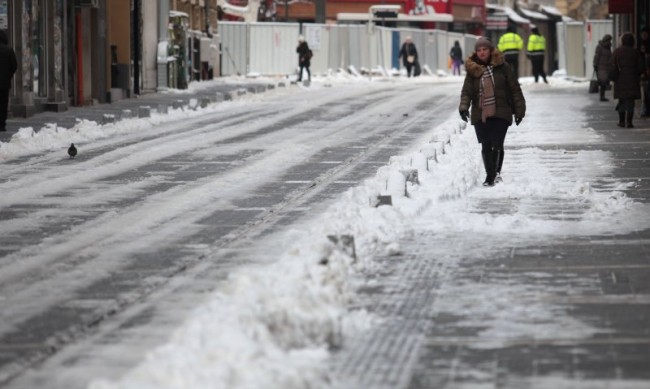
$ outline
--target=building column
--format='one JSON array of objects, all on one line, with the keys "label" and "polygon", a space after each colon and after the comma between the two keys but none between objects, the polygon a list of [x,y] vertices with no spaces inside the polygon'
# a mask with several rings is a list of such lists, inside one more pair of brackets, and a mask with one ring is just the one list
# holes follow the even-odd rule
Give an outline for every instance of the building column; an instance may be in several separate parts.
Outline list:
[{"label": "building column", "polygon": [[168,68],[169,46],[169,39],[168,35],[169,25],[169,15],[170,7],[169,0],[160,0],[158,3],[158,36],[157,59],[157,91],[165,91],[169,89],[168,80]]}]

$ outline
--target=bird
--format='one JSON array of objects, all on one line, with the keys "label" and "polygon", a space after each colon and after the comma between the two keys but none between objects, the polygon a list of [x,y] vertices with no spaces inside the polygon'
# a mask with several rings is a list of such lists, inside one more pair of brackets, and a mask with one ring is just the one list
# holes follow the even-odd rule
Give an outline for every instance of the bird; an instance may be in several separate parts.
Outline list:
[{"label": "bird", "polygon": [[70,147],[68,149],[68,154],[72,160],[74,158],[77,154],[77,149],[74,144],[75,143],[71,143]]}]

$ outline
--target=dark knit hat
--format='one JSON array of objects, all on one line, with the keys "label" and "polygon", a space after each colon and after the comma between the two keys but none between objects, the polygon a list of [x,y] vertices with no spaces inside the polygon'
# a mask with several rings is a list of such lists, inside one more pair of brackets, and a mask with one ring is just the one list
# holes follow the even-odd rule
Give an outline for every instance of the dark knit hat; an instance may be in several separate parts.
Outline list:
[{"label": "dark knit hat", "polygon": [[476,42],[475,47],[475,51],[482,47],[486,47],[492,49],[494,48],[494,46],[492,42],[486,37],[480,37]]}]

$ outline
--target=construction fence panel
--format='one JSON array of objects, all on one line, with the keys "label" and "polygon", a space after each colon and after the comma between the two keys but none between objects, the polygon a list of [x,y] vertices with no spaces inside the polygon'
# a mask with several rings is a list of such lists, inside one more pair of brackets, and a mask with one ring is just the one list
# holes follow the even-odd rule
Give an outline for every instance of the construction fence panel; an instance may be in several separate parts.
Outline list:
[{"label": "construction fence panel", "polygon": [[249,72],[267,75],[280,75],[293,74],[297,68],[298,62],[298,57],[296,50],[298,44],[299,30],[299,25],[296,23],[252,23],[250,26],[250,52],[249,56],[250,60]]},{"label": "construction fence panel", "polygon": [[221,50],[221,76],[245,75],[248,71],[248,57],[249,33],[247,24],[239,22],[220,22],[218,25],[218,33],[220,38]]},{"label": "construction fence panel", "polygon": [[398,53],[406,37],[410,36],[417,48],[421,67],[428,66],[434,73],[440,70],[448,71],[447,62],[450,48],[456,40],[460,41],[466,57],[471,52],[477,37],[456,33],[450,33],[440,30],[425,30],[410,28],[392,28],[375,26],[370,30],[367,25],[340,25],[302,24],[302,31],[298,23],[266,23],[220,22],[218,28],[221,45],[221,75],[226,76],[247,74],[251,72],[267,75],[295,75],[298,67],[298,57],[296,51],[299,34],[304,36],[313,52],[311,71],[322,74],[331,70],[335,72],[339,69],[349,70],[352,65],[359,71],[369,71],[379,66],[388,71],[396,67],[398,71],[402,66]]}]

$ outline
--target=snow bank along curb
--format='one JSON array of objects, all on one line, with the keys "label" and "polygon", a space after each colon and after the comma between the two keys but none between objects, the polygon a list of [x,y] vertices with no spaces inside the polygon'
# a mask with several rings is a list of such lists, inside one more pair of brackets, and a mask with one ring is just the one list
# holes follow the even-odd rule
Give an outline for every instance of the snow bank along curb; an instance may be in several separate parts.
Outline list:
[{"label": "snow bank along curb", "polygon": [[201,96],[201,86],[197,87],[186,92],[191,93],[195,92],[200,96],[190,98],[186,104],[183,100],[172,101],[170,105],[163,103],[154,108],[145,105],[137,107],[135,112],[131,109],[123,109],[119,117],[114,114],[103,114],[100,122],[83,119],[77,119],[77,123],[71,128],[60,127],[55,123],[48,123],[40,129],[36,130],[32,127],[20,128],[17,133],[13,135],[9,142],[0,142],[0,161],[7,160],[44,151],[48,151],[67,147],[71,143],[81,143],[139,130],[148,129],[165,122],[200,115],[201,111],[213,109],[219,102],[241,100],[250,95],[274,90],[278,87],[286,87],[288,83],[282,82],[270,83],[265,87],[258,85],[253,85],[246,87],[241,87],[226,94],[222,92],[215,92],[209,96],[205,95]]},{"label": "snow bank along curb", "polygon": [[[399,252],[398,239],[408,227],[410,221],[432,202],[431,198],[418,196],[421,187],[434,185],[436,165],[454,167],[452,161],[475,141],[471,132],[463,132],[466,125],[455,120],[446,122],[435,130],[436,136],[416,151],[408,155],[392,157],[388,165],[379,169],[375,177],[350,190],[318,220],[306,228],[294,245],[272,265],[242,270],[230,277],[227,283],[176,332],[167,344],[149,353],[147,359],[118,382],[99,380],[89,386],[94,389],[125,388],[183,388],[187,387],[220,388],[280,387],[285,388],[326,387],[331,380],[323,362],[328,357],[328,348],[339,345],[357,331],[372,325],[373,319],[365,312],[351,313],[345,309],[354,298],[355,275],[361,270],[371,268],[373,255]],[[440,190],[439,195],[444,198],[459,196],[473,186],[477,173],[471,168]],[[356,258],[326,237],[352,234],[356,245]],[[391,195],[394,206],[373,206],[372,200],[381,195]],[[418,172],[418,181],[405,179],[415,168]],[[463,147],[452,147],[457,143]]]}]

